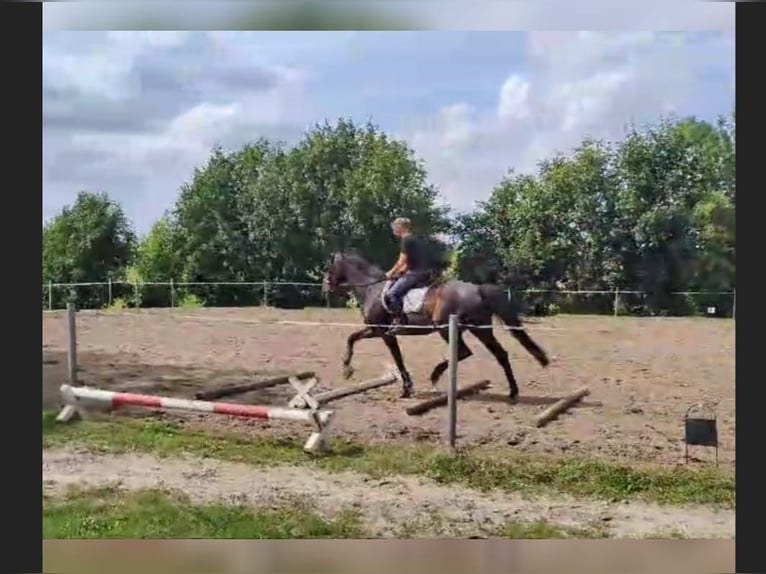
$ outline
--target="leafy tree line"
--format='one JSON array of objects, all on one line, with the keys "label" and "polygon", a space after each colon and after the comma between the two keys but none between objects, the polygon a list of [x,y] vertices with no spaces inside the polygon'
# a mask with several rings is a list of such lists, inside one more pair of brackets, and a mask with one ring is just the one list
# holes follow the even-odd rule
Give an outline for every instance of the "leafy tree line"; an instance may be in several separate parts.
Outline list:
[{"label": "leafy tree line", "polygon": [[[424,167],[405,142],[394,140],[372,124],[358,125],[345,119],[316,126],[294,147],[262,139],[229,153],[217,148],[181,188],[174,206],[140,239],[119,204],[104,194],[81,192],[76,200],[43,228],[43,280],[64,283],[131,281],[141,286],[115,285],[112,297],[131,305],[163,306],[192,297],[206,306],[270,304],[287,307],[324,304],[318,289],[289,286],[267,289],[197,285],[168,290],[150,284],[169,281],[198,283],[257,281],[318,282],[332,251],[356,248],[374,262],[387,268],[397,253],[388,223],[399,214],[409,216],[423,235],[445,234],[450,240],[450,275],[468,280],[505,283],[515,293],[530,289],[643,291],[644,295],[626,293],[620,297],[621,312],[636,314],[692,314],[714,304],[722,314],[731,314],[731,296],[687,297],[676,293],[694,291],[724,292],[734,290],[735,123],[733,115],[713,124],[693,119],[663,119],[649,128],[630,127],[620,142],[585,140],[571,155],[557,155],[541,162],[535,174],[508,173],[474,211],[456,215],[440,204],[437,190],[429,181]],[[528,306],[541,311],[613,312],[613,297],[576,298],[526,295]],[[81,287],[76,294],[79,307],[104,306],[104,293]],[[76,295],[56,288],[54,306]]]}]

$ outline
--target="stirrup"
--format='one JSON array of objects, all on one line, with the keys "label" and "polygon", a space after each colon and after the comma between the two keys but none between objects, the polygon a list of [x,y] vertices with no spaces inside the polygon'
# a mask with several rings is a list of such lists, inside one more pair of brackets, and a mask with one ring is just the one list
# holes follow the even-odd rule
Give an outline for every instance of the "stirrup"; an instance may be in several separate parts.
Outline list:
[{"label": "stirrup", "polygon": [[402,316],[395,316],[392,321],[391,325],[389,327],[386,332],[387,335],[395,335],[399,331],[401,327],[405,326],[407,323],[407,319],[404,315]]}]

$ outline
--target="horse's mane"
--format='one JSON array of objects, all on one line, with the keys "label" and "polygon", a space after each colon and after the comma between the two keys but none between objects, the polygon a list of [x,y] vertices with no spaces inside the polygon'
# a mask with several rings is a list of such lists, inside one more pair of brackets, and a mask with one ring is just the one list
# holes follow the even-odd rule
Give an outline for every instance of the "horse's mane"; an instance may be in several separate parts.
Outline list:
[{"label": "horse's mane", "polygon": [[384,273],[382,269],[367,260],[354,248],[348,248],[339,254],[348,262],[364,272],[365,273],[381,275]]}]

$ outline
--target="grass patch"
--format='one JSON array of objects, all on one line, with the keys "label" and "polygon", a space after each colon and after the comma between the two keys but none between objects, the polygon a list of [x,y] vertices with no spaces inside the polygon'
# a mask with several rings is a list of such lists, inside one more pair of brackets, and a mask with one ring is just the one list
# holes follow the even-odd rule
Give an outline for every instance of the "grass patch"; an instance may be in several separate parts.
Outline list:
[{"label": "grass patch", "polygon": [[645,535],[642,539],[663,540],[674,539],[678,540],[683,539],[687,539],[687,537],[681,530],[675,529],[665,529],[661,530],[658,530]]},{"label": "grass patch", "polygon": [[565,527],[552,524],[543,520],[531,523],[517,523],[509,524],[502,528],[498,533],[499,537],[510,539],[603,539],[609,537],[607,532],[598,528],[583,528]]},{"label": "grass patch", "polygon": [[183,309],[200,309],[204,307],[204,300],[200,297],[194,294],[185,294],[180,300],[178,306]]},{"label": "grass patch", "polygon": [[396,539],[408,539],[423,536],[454,537],[458,538],[468,536],[472,538],[533,539],[605,539],[610,537],[608,531],[597,527],[581,528],[558,525],[542,520],[531,522],[523,522],[519,521],[506,524],[499,528],[488,528],[480,526],[474,526],[478,533],[458,528],[457,534],[453,530],[454,525],[437,513],[405,522],[399,525]]},{"label": "grass patch", "polygon": [[83,421],[68,425],[56,425],[54,413],[43,413],[43,443],[45,447],[78,445],[93,450],[108,453],[139,451],[161,456],[187,454],[260,466],[302,464],[332,472],[353,471],[375,477],[390,475],[420,475],[445,484],[458,484],[481,490],[497,489],[508,492],[555,493],[610,500],[644,500],[667,504],[712,504],[727,508],[734,508],[735,484],[733,475],[709,465],[703,468],[639,466],[593,458],[555,457],[514,453],[495,453],[467,450],[454,454],[433,446],[363,445],[334,440],[334,452],[317,457],[307,456],[295,442],[271,438],[219,434],[185,429],[175,423],[137,420]]},{"label": "grass patch", "polygon": [[[342,510],[332,520],[322,516],[309,504],[299,498],[284,501],[278,506],[258,508],[242,503],[195,504],[183,493],[158,489],[127,491],[116,487],[72,488],[61,498],[45,497],[43,503],[43,539],[308,539],[312,538],[355,539],[372,537],[357,510]],[[513,523],[483,534],[481,538],[534,539],[588,539],[609,537],[603,530],[563,527],[543,521],[530,523]],[[429,523],[401,525],[401,538],[438,535],[440,528]]]},{"label": "grass patch", "polygon": [[333,538],[361,538],[367,536],[357,512],[343,510],[332,520],[324,519],[302,502],[296,501],[273,508],[256,508],[243,504],[192,504],[185,495],[161,490],[150,490],[127,492],[112,488],[73,489],[62,500],[44,499],[43,510],[43,537],[47,539],[129,539],[152,538],[174,539],[181,538],[258,539]]}]

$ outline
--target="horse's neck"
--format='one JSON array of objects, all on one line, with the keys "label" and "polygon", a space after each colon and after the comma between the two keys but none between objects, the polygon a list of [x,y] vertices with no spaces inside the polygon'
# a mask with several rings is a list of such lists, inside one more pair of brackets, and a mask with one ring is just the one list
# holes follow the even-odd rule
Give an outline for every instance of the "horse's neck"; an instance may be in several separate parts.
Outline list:
[{"label": "horse's neck", "polygon": [[360,302],[369,297],[370,293],[374,291],[376,286],[383,285],[376,282],[380,279],[379,275],[383,273],[377,274],[374,269],[364,271],[352,265],[348,273],[352,289],[356,297]]}]

